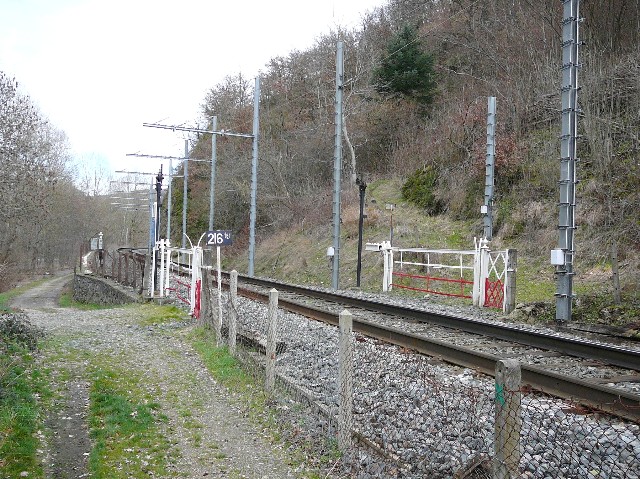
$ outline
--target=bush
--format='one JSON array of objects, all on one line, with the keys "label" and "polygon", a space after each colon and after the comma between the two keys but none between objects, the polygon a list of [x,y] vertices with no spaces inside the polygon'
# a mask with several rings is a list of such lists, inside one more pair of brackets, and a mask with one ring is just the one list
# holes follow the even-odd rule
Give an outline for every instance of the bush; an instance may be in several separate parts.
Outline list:
[{"label": "bush", "polygon": [[429,215],[435,215],[440,214],[443,210],[443,204],[436,196],[434,192],[438,182],[438,175],[434,168],[430,166],[426,166],[415,171],[407,180],[402,187],[402,195],[404,199],[425,209]]},{"label": "bush", "polygon": [[44,336],[43,331],[32,325],[29,321],[27,316],[23,313],[2,313],[0,316],[0,342],[5,344],[8,343],[16,343],[31,350],[36,350],[38,339]]}]

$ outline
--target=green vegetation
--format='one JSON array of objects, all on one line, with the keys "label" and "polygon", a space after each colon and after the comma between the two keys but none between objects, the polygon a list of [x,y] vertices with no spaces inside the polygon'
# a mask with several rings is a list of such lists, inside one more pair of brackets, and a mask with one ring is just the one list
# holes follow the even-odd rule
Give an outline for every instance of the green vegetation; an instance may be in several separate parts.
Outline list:
[{"label": "green vegetation", "polygon": [[427,105],[432,103],[436,85],[433,67],[433,58],[422,50],[420,39],[416,28],[405,25],[391,40],[388,44],[384,55],[374,75],[376,79],[376,89],[382,93],[395,93],[414,100],[421,105]]},{"label": "green vegetation", "polygon": [[[226,347],[215,347],[215,336],[211,330],[200,326],[192,331],[189,338],[213,377],[232,392],[244,405],[248,413],[249,417],[271,433],[272,439],[277,442],[282,440],[282,432],[279,428],[279,423],[276,419],[276,413],[269,406],[269,399],[264,392],[262,385],[257,385],[254,377],[248,374],[237,359],[230,356]],[[336,442],[328,438],[321,454],[308,454],[302,449],[314,447],[309,443],[297,443],[296,448],[287,443],[287,448],[290,464],[301,464],[310,460],[310,456],[315,457],[321,465],[325,466],[332,461],[335,462],[340,456]],[[313,479],[321,477],[315,471],[306,471],[302,477]],[[220,460],[225,457],[223,453],[219,453],[213,456]],[[211,444],[210,448],[217,449],[217,444]],[[233,478],[233,471],[229,471]]]},{"label": "green vegetation", "polygon": [[150,393],[143,393],[139,384],[145,380],[128,369],[97,366],[101,364],[110,364],[114,362],[108,358],[104,361],[96,360],[91,376],[90,398],[91,402],[89,418],[90,434],[95,444],[90,456],[90,468],[94,478],[139,478],[166,474],[167,458],[169,443],[160,430],[160,424],[167,421],[167,417],[159,413],[159,405],[153,401]]},{"label": "green vegetation", "polygon": [[[393,203],[394,245],[404,247],[424,246],[434,249],[472,249],[474,236],[481,237],[482,227],[479,217],[474,220],[454,220],[444,215],[430,216],[420,207],[402,197],[402,183],[397,180],[374,180],[367,189],[367,217],[364,224],[364,242],[378,242],[389,239],[391,212],[384,207],[388,203]],[[256,271],[258,275],[268,276],[306,284],[330,285],[331,270],[325,255],[326,247],[332,240],[330,228],[317,227],[306,232],[294,227],[264,240],[256,250]],[[575,321],[620,325],[637,322],[639,304],[632,278],[628,278],[623,288],[622,305],[614,306],[610,280],[610,265],[605,264],[594,271],[587,271],[575,279],[574,284],[578,298],[573,312]],[[556,288],[553,268],[548,264],[548,250],[539,244],[533,251],[528,242],[515,233],[511,235],[495,238],[492,244],[493,249],[515,248],[518,252],[517,293],[516,304],[546,304],[544,312],[531,319],[540,322],[553,321],[555,317],[555,304],[554,295]],[[357,258],[357,203],[346,205],[343,212],[340,277],[341,288],[348,288],[355,285]],[[362,258],[362,290],[380,293],[383,267],[380,253],[364,252]],[[516,220],[515,226],[525,227],[514,213],[515,203],[505,197],[497,203],[498,216],[503,220]],[[470,305],[470,300],[432,296],[427,301],[443,301],[451,304]],[[425,293],[397,289],[389,294],[406,297],[423,298]],[[238,258],[227,258],[227,267],[244,268],[245,254]],[[553,230],[549,250],[557,238]],[[405,283],[404,279],[398,278],[396,282]]]},{"label": "green vegetation", "polygon": [[203,327],[199,327],[194,329],[189,338],[197,352],[199,353],[208,369],[215,378],[224,386],[234,392],[244,394],[251,400],[250,405],[252,409],[260,410],[264,410],[266,398],[262,392],[258,392],[253,378],[245,372],[241,365],[236,359],[229,355],[226,347],[217,347],[213,346],[216,342],[214,333],[210,329]]},{"label": "green vegetation", "polygon": [[426,166],[415,171],[406,181],[402,187],[402,195],[404,199],[422,208],[430,215],[436,215],[442,212],[443,206],[442,202],[438,200],[435,194],[435,190],[438,178],[437,173],[433,167]]},{"label": "green vegetation", "polygon": [[65,293],[63,292],[58,301],[59,306],[65,308],[71,308],[86,311],[98,310],[103,309],[110,309],[116,307],[115,305],[109,305],[93,303],[86,303],[78,302],[74,300],[71,293]]},{"label": "green vegetation", "polygon": [[138,313],[138,324],[144,326],[189,320],[188,314],[183,310],[175,306],[169,305],[159,305],[151,303],[147,303],[149,304],[129,306],[127,307],[133,309]]},{"label": "green vegetation", "polygon": [[42,470],[36,456],[38,441],[36,433],[41,423],[40,406],[36,397],[43,399],[49,396],[50,392],[46,385],[42,371],[34,367],[34,351],[42,334],[17,317],[9,315],[0,318],[0,477],[18,477],[24,470],[32,477],[42,477]]},{"label": "green vegetation", "polygon": [[30,282],[29,283],[9,290],[4,292],[0,293],[0,313],[5,312],[11,311],[11,309],[8,305],[11,299],[48,280],[46,277],[41,279]]},{"label": "green vegetation", "polygon": [[91,303],[87,303],[75,301],[73,298],[73,285],[71,281],[64,286],[58,301],[59,306],[65,308],[71,308],[86,311],[109,309],[120,306],[116,305],[103,304]]}]

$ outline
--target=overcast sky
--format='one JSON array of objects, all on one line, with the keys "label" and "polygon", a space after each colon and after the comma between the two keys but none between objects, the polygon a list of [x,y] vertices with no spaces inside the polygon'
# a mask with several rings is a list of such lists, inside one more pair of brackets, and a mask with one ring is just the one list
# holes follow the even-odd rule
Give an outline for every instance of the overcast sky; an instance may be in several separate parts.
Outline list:
[{"label": "overcast sky", "polygon": [[22,92],[29,95],[45,116],[68,136],[74,157],[92,168],[96,166],[112,171],[120,169],[157,172],[159,160],[126,158],[126,152],[182,156],[184,140],[177,132],[142,127],[142,122],[160,122],[172,124],[194,124],[199,117],[199,109],[207,90],[219,83],[224,77],[241,72],[246,78],[253,79],[271,58],[310,47],[316,38],[340,26],[350,28],[357,27],[366,12],[385,4],[385,0],[256,0],[234,1],[200,0],[0,0],[0,69],[18,80]]}]

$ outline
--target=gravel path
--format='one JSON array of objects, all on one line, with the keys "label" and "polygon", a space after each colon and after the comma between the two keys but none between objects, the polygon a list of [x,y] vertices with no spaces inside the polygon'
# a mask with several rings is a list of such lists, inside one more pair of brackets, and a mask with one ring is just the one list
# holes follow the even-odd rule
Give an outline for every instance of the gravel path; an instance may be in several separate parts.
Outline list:
[{"label": "gravel path", "polygon": [[58,400],[56,411],[45,423],[50,430],[39,433],[47,446],[41,451],[48,477],[89,477],[86,460],[90,446],[88,438],[86,420],[89,381],[87,367],[94,355],[112,360],[118,368],[130,368],[142,374],[139,387],[156,393],[155,401],[161,404],[160,412],[169,417],[162,430],[172,446],[170,466],[171,477],[293,478],[303,475],[287,465],[285,454],[267,440],[266,434],[249,421],[241,404],[213,379],[199,358],[182,338],[185,328],[184,324],[145,327],[137,325],[140,313],[137,308],[122,308],[93,311],[82,311],[58,308],[53,300],[70,277],[51,280],[17,299],[12,303],[25,311],[33,324],[44,329],[54,347],[45,347],[43,361],[51,369]]}]

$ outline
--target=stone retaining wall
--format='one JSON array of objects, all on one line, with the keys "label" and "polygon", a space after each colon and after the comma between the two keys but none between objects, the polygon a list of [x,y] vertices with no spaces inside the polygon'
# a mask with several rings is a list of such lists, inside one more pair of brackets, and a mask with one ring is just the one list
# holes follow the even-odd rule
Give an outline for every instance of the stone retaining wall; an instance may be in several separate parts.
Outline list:
[{"label": "stone retaining wall", "polygon": [[118,284],[108,279],[94,276],[79,274],[75,274],[73,284],[73,299],[78,302],[99,304],[103,305],[124,304],[140,302],[141,298],[131,290],[131,292]]}]

